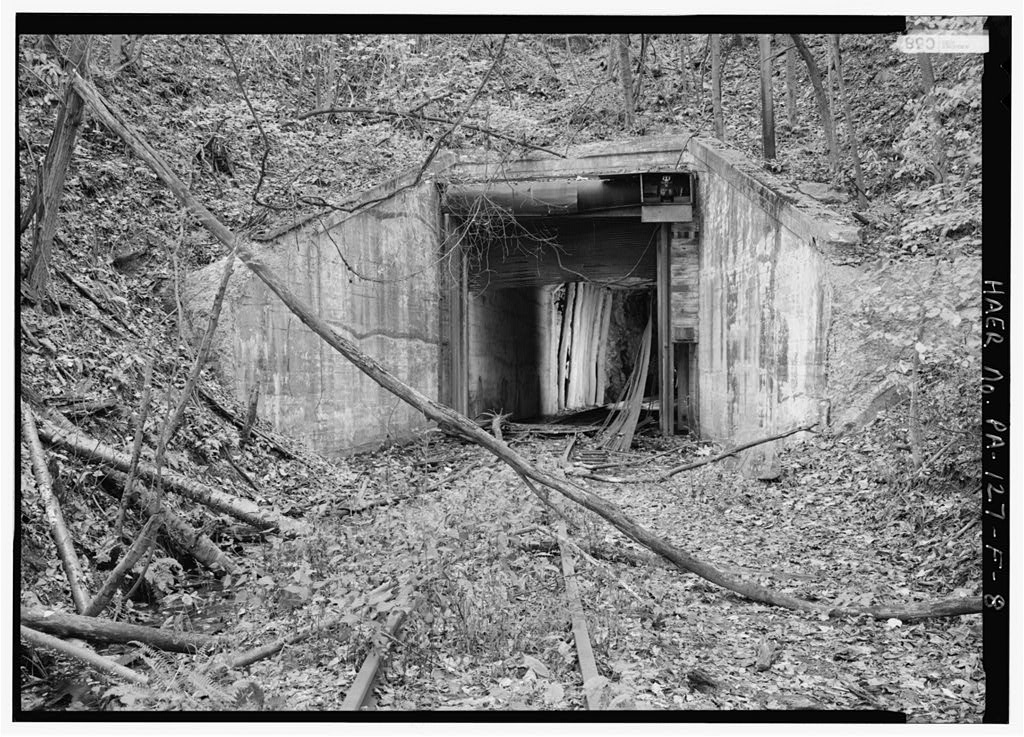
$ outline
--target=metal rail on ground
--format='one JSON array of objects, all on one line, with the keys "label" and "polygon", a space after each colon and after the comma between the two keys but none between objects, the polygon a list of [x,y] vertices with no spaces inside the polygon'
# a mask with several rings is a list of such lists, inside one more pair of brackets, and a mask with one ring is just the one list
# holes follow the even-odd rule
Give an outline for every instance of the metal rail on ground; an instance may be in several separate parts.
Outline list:
[{"label": "metal rail on ground", "polygon": [[598,673],[576,578],[574,559],[570,547],[564,541],[568,539],[564,520],[557,520],[556,527],[563,574],[566,586],[566,593],[569,605],[573,634],[583,681],[585,698],[588,710],[600,710],[598,695],[595,691],[586,689],[586,684],[599,675]]},{"label": "metal rail on ground", "polygon": [[[374,689],[384,661],[383,655],[379,647],[375,645],[363,663],[340,708],[343,711],[357,711],[371,703]],[[396,638],[407,613],[403,610],[398,610],[390,614],[385,630],[389,638]]]}]

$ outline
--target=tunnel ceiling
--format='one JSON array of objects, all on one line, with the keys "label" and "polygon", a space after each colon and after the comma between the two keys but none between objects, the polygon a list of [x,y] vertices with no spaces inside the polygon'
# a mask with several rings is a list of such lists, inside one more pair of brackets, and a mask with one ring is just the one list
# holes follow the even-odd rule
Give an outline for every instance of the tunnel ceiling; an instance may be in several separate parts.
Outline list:
[{"label": "tunnel ceiling", "polygon": [[655,284],[657,237],[660,227],[659,223],[641,223],[639,219],[615,217],[570,218],[570,217],[521,220],[504,237],[481,244],[470,257],[469,287],[476,294],[486,289],[547,285],[579,281],[592,281],[615,287],[635,287]]}]

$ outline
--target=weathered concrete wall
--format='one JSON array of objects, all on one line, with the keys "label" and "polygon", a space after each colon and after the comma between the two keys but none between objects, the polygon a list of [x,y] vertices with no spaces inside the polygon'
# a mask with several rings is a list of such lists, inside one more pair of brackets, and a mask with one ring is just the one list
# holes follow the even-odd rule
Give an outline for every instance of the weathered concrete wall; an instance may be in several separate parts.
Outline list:
[{"label": "weathered concrete wall", "polygon": [[[699,347],[701,432],[717,439],[741,441],[818,417],[818,401],[828,397],[826,378],[832,297],[832,262],[842,261],[844,246],[857,241],[856,231],[820,206],[777,182],[742,155],[714,143],[682,135],[585,147],[566,160],[541,154],[516,162],[466,162],[450,167],[448,175],[458,180],[501,176],[518,179],[658,171],[697,171],[698,240],[697,338]],[[352,217],[341,214],[307,221],[302,227],[279,235],[261,254],[299,296],[317,308],[326,319],[404,380],[429,396],[437,397],[441,348],[439,304],[439,201],[433,184],[426,181],[411,189],[416,172],[365,193],[365,201],[396,195]],[[389,437],[403,437],[425,426],[426,420],[369,380],[307,329],[249,272],[240,266],[230,287],[215,348],[221,374],[241,402],[255,383],[261,387],[261,414],[283,432],[303,438],[327,454],[375,447]],[[470,413],[496,408],[531,415],[551,400],[539,387],[551,380],[551,291],[538,288],[509,297],[501,289],[470,299]],[[190,277],[185,296],[189,310],[202,326],[223,265],[215,264]],[[692,291],[676,288],[672,307],[682,330],[693,324]],[[678,246],[676,277],[691,284],[693,248]]]},{"label": "weathered concrete wall", "polygon": [[[308,222],[305,226],[282,235],[262,250],[262,258],[300,298],[314,306],[329,323],[405,381],[433,398],[438,395],[439,324],[438,305],[438,199],[436,187],[428,182],[402,191],[408,176],[365,194],[367,199],[398,192],[390,199],[352,216],[339,214]],[[260,386],[259,414],[283,433],[304,439],[323,453],[340,454],[375,447],[388,438],[402,438],[427,425],[424,417],[370,380],[299,321],[265,285],[240,265],[232,279],[217,337],[218,367],[238,400],[244,401],[254,383]],[[223,267],[220,261],[191,276],[186,290],[188,307],[202,325]]]},{"label": "weathered concrete wall", "polygon": [[[740,442],[816,420],[827,390],[827,355],[832,296],[827,255],[830,246],[857,238],[854,231],[825,216],[818,218],[797,208],[797,199],[764,181],[741,156],[702,142],[690,144],[699,166],[698,204],[700,212],[699,349],[701,432],[710,437]],[[770,461],[772,449],[765,447],[746,456],[754,466]]]},{"label": "weathered concrete wall", "polygon": [[542,381],[549,375],[555,359],[550,354],[552,319],[552,290],[542,286],[505,289],[490,289],[469,297],[469,414],[473,416],[486,411],[512,412],[515,418],[535,416],[542,412]]}]

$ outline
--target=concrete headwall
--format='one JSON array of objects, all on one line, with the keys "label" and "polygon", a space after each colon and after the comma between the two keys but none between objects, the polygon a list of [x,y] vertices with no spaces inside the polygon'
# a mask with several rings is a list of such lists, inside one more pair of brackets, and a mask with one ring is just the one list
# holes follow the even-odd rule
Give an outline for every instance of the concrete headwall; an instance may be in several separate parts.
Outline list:
[{"label": "concrete headwall", "polygon": [[[335,328],[405,381],[432,398],[438,396],[439,325],[438,304],[439,253],[437,188],[428,182],[403,190],[410,183],[400,179],[366,194],[368,200],[397,192],[392,198],[352,216],[342,213],[315,219],[261,248],[261,258],[305,301]],[[423,416],[369,379],[298,320],[266,286],[240,264],[231,281],[217,335],[218,364],[226,384],[243,403],[253,385],[260,385],[259,414],[283,433],[304,439],[321,452],[334,455],[375,447],[387,439],[404,437],[428,424]],[[186,292],[188,308],[203,326],[224,265],[218,261],[190,277]]]},{"label": "concrete headwall", "polygon": [[[713,438],[741,442],[818,418],[819,402],[828,398],[827,373],[834,268],[846,246],[857,241],[856,230],[814,202],[781,185],[741,154],[706,140],[681,135],[600,145],[569,159],[535,157],[513,162],[455,165],[448,174],[477,180],[497,173],[515,179],[675,170],[696,172],[697,243],[673,243],[673,312],[681,339],[698,341],[700,432]],[[440,204],[434,183],[425,181],[413,187],[417,171],[363,194],[364,201],[379,203],[352,216],[341,213],[311,219],[262,248],[260,257],[326,320],[402,379],[430,397],[438,398],[442,349],[440,303],[442,293],[439,233]],[[403,438],[428,425],[424,417],[375,384],[308,330],[257,278],[240,265],[232,279],[216,339],[217,364],[228,387],[243,404],[253,386],[260,386],[260,414],[282,432],[305,439],[322,452],[335,455],[375,447],[389,438]],[[549,407],[554,327],[550,289],[535,288],[510,296],[497,289],[472,297],[468,312],[470,414],[494,408],[528,415]],[[189,277],[185,305],[202,328],[224,264],[217,262]],[[452,166],[438,158],[436,172]],[[691,287],[697,285],[696,311]]]},{"label": "concrete headwall", "polygon": [[[855,241],[856,232],[764,180],[748,160],[733,152],[696,140],[689,146],[698,163],[698,203],[700,220],[699,273],[699,407],[702,435],[738,443],[817,420],[821,402],[827,397],[828,338],[831,316],[830,249]],[[754,465],[772,453],[766,448],[747,455]]]}]

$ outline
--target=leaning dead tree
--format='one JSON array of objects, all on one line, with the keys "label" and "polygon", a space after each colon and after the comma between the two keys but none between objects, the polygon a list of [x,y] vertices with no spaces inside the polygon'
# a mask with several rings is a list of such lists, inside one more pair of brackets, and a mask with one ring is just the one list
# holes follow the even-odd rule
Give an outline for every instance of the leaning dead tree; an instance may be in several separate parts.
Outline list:
[{"label": "leaning dead tree", "polygon": [[820,70],[812,54],[800,34],[792,34],[791,37],[797,50],[805,62],[815,95],[815,99],[829,151],[830,163],[834,172],[840,169],[840,153],[837,142],[831,109],[822,82]]},{"label": "leaning dead tree", "polygon": [[[70,84],[66,89],[40,174],[41,182],[28,208],[35,216],[36,224],[33,246],[28,267],[29,288],[35,300],[45,300],[48,293],[49,265],[66,175],[83,114],[83,101]],[[86,71],[91,35],[75,35],[73,39],[65,67],[66,71],[76,74]]]},{"label": "leaning dead tree", "polygon": [[628,34],[621,34],[616,37],[617,45],[618,76],[622,91],[623,97],[624,125],[627,130],[631,130],[634,124],[635,99],[633,95],[633,85]]},{"label": "leaning dead tree", "polygon": [[763,154],[765,159],[775,159],[776,153],[774,102],[772,83],[772,73],[773,57],[771,51],[771,34],[758,34],[759,44],[761,91],[762,137]]},{"label": "leaning dead tree", "polygon": [[857,191],[857,201],[860,208],[866,208],[868,204],[858,142],[858,136],[856,127],[853,117],[842,68],[840,40],[839,34],[830,34],[830,45],[833,63],[835,69],[839,95],[846,123],[849,140],[849,146],[854,168],[854,181]]},{"label": "leaning dead tree", "polygon": [[722,71],[721,66],[721,34],[710,34],[712,69],[712,105],[715,136],[721,141],[725,141],[724,120],[722,107],[721,84]]},{"label": "leaning dead tree", "polygon": [[681,570],[692,573],[751,600],[795,610],[823,613],[909,618],[979,612],[982,606],[981,597],[941,601],[934,605],[922,604],[906,608],[864,607],[835,608],[775,591],[754,583],[736,580],[714,566],[696,558],[648,530],[627,515],[616,505],[591,492],[532,465],[505,443],[488,433],[464,415],[439,403],[402,381],[319,316],[313,308],[294,294],[281,277],[267,266],[256,253],[252,244],[233,233],[196,199],[160,156],[100,94],[96,88],[77,74],[72,74],[72,85],[89,103],[100,121],[123,139],[136,155],[146,163],[199,222],[239,257],[252,272],[309,328],[376,383],[448,430],[483,447],[512,468],[542,500],[548,495],[534,486],[534,482],[563,496],[606,520],[626,536],[668,560]]}]

